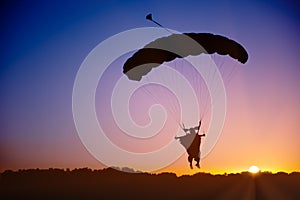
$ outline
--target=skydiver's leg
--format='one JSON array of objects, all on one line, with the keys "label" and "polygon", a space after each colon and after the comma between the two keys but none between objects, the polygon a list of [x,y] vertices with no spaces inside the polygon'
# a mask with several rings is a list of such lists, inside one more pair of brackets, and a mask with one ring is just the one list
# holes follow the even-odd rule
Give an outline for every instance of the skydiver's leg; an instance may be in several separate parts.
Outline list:
[{"label": "skydiver's leg", "polygon": [[190,168],[193,169],[192,162],[193,159],[189,154],[188,159],[188,160],[190,164]]},{"label": "skydiver's leg", "polygon": [[200,168],[199,161],[200,163],[200,158],[198,157],[196,158],[195,159],[196,163],[197,161],[196,165],[199,169]]}]

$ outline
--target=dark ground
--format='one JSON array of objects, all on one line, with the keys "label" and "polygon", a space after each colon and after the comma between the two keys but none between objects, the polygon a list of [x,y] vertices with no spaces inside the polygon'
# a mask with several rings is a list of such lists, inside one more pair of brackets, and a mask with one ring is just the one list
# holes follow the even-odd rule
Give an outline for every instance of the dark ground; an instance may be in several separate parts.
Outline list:
[{"label": "dark ground", "polygon": [[178,177],[174,174],[170,173],[155,174],[139,173],[129,173],[123,172],[110,168],[102,170],[92,170],[86,168],[72,170],[52,169],[42,170],[36,169],[2,172],[0,178],[0,199],[196,199],[236,199],[240,200],[253,199],[284,199],[300,199],[300,172],[295,172],[290,174],[284,173],[271,174],[266,172],[254,175],[244,172],[239,174],[217,175],[213,175],[205,173],[199,173],[192,176],[182,176]]}]

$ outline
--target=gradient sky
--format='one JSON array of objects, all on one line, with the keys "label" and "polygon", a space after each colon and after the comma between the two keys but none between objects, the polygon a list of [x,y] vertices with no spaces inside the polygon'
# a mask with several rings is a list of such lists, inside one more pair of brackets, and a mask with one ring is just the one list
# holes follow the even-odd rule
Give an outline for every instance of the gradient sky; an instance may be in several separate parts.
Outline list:
[{"label": "gradient sky", "polygon": [[[130,29],[154,25],[145,20],[145,14],[152,12],[157,20],[167,27],[181,32],[208,32],[220,34],[233,38],[243,44],[248,50],[250,57],[245,67],[237,71],[227,86],[227,114],[224,129],[218,142],[214,149],[202,162],[202,171],[215,173],[247,170],[249,166],[256,165],[263,170],[282,171],[300,171],[300,134],[300,88],[300,74],[298,50],[300,30],[298,26],[300,17],[300,5],[294,1],[187,1],[140,1],[136,0],[128,1],[114,0],[112,1],[62,1],[30,1],[1,3],[1,36],[0,101],[0,170],[26,168],[43,168],[54,167],[67,168],[83,167],[100,168],[104,166],[90,155],[78,137],[72,117],[72,89],[76,74],[82,62],[89,52],[102,41],[115,34]],[[191,173],[185,155],[177,161],[163,170],[180,173]]]}]

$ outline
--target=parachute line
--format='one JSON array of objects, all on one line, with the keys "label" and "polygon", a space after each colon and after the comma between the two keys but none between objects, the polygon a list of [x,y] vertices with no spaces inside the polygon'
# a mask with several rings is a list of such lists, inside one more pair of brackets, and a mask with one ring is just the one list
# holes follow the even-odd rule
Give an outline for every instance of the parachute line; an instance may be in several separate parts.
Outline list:
[{"label": "parachute line", "polygon": [[[157,104],[159,104],[159,99],[148,89],[144,86],[142,87],[145,92],[149,94],[147,95],[151,95],[150,96]],[[171,116],[175,123],[179,124],[180,126],[180,122],[177,120],[176,119],[174,116],[176,114],[176,110],[175,110],[172,108],[165,107],[166,110],[170,112]],[[150,82],[150,81],[148,77],[144,77],[147,79],[145,79],[149,84]],[[165,93],[161,92],[159,92],[163,94]]]}]

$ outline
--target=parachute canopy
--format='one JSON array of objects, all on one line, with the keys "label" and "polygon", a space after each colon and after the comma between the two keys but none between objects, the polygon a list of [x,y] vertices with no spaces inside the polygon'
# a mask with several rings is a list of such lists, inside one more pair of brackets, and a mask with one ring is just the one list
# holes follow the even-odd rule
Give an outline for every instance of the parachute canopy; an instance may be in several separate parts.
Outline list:
[{"label": "parachute canopy", "polygon": [[[186,57],[190,55],[194,56],[202,54],[211,54],[216,53],[220,55],[228,55],[233,58],[244,64],[248,59],[248,54],[244,47],[240,44],[230,39],[220,35],[216,35],[209,33],[183,33],[181,34],[171,34],[170,36],[159,38],[140,49],[131,57],[126,61],[123,67],[123,73],[127,75],[130,80],[134,80],[138,81],[142,79],[142,75],[143,76],[150,72],[152,68],[157,67],[163,63],[171,61],[177,58],[182,58]],[[187,40],[187,38],[194,40],[198,47],[193,46]]]}]

